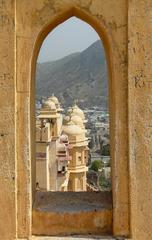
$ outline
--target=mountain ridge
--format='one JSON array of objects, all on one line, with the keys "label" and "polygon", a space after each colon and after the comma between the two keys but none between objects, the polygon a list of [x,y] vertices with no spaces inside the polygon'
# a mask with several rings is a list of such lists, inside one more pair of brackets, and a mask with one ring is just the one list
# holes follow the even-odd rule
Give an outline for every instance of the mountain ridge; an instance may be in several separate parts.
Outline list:
[{"label": "mountain ridge", "polygon": [[71,105],[74,99],[78,99],[79,105],[83,107],[96,106],[100,106],[103,108],[107,108],[108,100],[108,92],[107,69],[105,59],[104,49],[101,44],[100,40],[98,40],[82,52],[73,53],[61,59],[54,61],[42,63],[37,63],[36,74],[36,88],[37,98],[45,97],[49,96],[53,93],[58,97],[61,102],[63,106],[67,106]]}]

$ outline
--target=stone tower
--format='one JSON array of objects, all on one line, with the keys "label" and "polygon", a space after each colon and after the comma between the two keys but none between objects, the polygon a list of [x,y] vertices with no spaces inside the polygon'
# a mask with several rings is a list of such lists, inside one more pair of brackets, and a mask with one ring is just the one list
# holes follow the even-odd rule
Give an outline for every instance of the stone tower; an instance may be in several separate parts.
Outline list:
[{"label": "stone tower", "polygon": [[[68,145],[64,143],[65,137],[61,135],[62,121],[62,117],[60,105],[58,99],[53,95],[43,103],[41,108],[40,113],[37,118],[36,133],[36,180],[37,188],[43,190],[48,190],[55,191],[66,190],[66,187],[63,188],[62,185],[65,181],[67,177],[66,170],[69,159],[68,157],[68,153],[67,149]],[[68,143],[68,138],[67,141]]]},{"label": "stone tower", "polygon": [[87,152],[88,150],[87,145],[88,147],[88,140],[85,135],[86,130],[84,125],[85,119],[83,111],[79,109],[77,105],[75,105],[71,108],[70,108],[68,112],[69,116],[67,117],[63,126],[63,132],[67,134],[69,138],[70,145],[72,145],[72,149],[70,149],[70,154],[72,159],[68,167],[70,174],[68,189],[70,191],[86,191],[87,189],[86,185],[87,187],[86,173],[89,169],[86,167],[88,156]]}]

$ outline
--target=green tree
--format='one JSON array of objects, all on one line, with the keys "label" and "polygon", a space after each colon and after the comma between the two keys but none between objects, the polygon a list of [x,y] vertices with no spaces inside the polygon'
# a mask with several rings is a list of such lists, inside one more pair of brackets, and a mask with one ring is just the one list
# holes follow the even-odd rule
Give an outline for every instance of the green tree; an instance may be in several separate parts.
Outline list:
[{"label": "green tree", "polygon": [[102,168],[102,162],[100,160],[96,160],[92,162],[91,166],[91,170],[93,170],[97,172],[98,172],[98,170]]}]

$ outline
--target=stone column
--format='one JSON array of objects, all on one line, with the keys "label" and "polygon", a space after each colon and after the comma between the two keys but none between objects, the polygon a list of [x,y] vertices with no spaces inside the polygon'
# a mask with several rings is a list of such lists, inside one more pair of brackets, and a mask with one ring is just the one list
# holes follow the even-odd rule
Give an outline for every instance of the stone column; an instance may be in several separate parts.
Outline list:
[{"label": "stone column", "polygon": [[15,121],[14,123],[15,115],[15,97],[14,93],[15,87],[15,36],[15,1],[10,0],[4,1],[5,0],[0,0],[0,187],[1,191],[0,198],[0,239],[15,239],[16,233],[16,173],[15,150]]},{"label": "stone column", "polygon": [[131,219],[132,239],[137,240],[147,240],[152,239],[152,212],[151,208],[152,198],[152,0],[129,0],[129,29],[128,33],[129,39],[129,49],[128,53],[129,61],[129,67],[128,71],[129,75],[129,126],[129,143],[130,149],[129,153],[130,161],[130,168],[131,212]]},{"label": "stone column", "polygon": [[49,190],[53,191],[57,191],[57,168],[56,153],[56,141],[51,141],[49,148],[49,172],[50,178],[49,176],[50,184],[50,188]]}]

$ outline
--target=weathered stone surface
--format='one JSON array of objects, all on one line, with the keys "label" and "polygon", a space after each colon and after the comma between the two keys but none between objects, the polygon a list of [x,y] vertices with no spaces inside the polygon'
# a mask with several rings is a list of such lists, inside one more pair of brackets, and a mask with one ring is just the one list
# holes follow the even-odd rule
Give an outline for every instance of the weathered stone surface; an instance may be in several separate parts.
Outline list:
[{"label": "weathered stone surface", "polygon": [[10,0],[6,1],[0,1],[0,187],[1,191],[0,198],[0,239],[15,239],[16,235],[16,179],[15,148],[15,90],[15,74],[14,70],[15,58],[14,59],[15,47],[14,21],[15,17],[15,6],[13,1]]},{"label": "weathered stone surface", "polygon": [[129,123],[130,129],[129,133],[130,151],[130,180],[131,190],[130,194],[131,198],[131,212],[132,234],[134,239],[142,240],[143,239],[152,239],[152,231],[151,227],[152,223],[152,213],[151,209],[152,193],[152,78],[151,80],[152,72],[152,37],[152,1],[149,0],[145,1],[138,1],[134,0],[129,2],[129,100]]},{"label": "weathered stone surface", "polygon": [[[34,81],[35,63],[39,49],[45,36],[60,23],[74,15],[91,24],[102,38],[106,51],[109,68],[109,73],[111,124],[111,148],[113,187],[113,235],[129,235],[129,221],[130,223],[132,240],[152,240],[152,213],[151,209],[152,193],[152,149],[151,145],[152,105],[152,85],[151,81],[152,71],[151,39],[152,33],[152,18],[151,14],[152,4],[151,0],[109,0],[105,1],[95,0],[91,1],[77,0],[65,0],[61,1],[55,0],[0,0],[0,96],[0,107],[1,111],[0,126],[0,158],[1,162],[0,181],[1,194],[0,199],[1,206],[0,213],[0,239],[13,240],[17,236],[28,239],[31,234],[32,224],[32,202],[34,198],[34,177],[35,173],[34,152]],[[33,194],[31,190],[33,184]]]},{"label": "weathered stone surface", "polygon": [[111,237],[95,236],[89,236],[75,235],[77,236],[73,236],[59,237],[34,237],[34,236],[29,240],[79,240],[77,239],[86,240],[98,239],[105,240],[115,240]]},{"label": "weathered stone surface", "polygon": [[[23,92],[23,97],[22,102],[17,101],[18,116],[16,126],[23,124],[23,128],[29,137],[22,136],[19,131],[17,136],[18,148],[18,177],[19,181],[18,188],[18,192],[23,194],[18,195],[18,233],[20,237],[25,237],[30,234],[31,224],[31,199],[30,190],[32,184],[30,174],[31,165],[34,166],[34,149],[31,145],[34,132],[34,127],[32,117],[34,114],[34,71],[35,63],[39,49],[45,36],[60,23],[61,23],[72,16],[76,16],[92,25],[103,39],[109,65],[109,80],[110,90],[111,128],[111,143],[112,147],[111,149],[113,185],[113,216],[113,231],[115,235],[129,235],[129,206],[128,183],[128,157],[127,152],[128,150],[127,131],[127,66],[126,62],[127,56],[127,4],[125,0],[120,0],[114,3],[113,1],[104,1],[101,5],[100,1],[86,1],[86,5],[84,1],[74,0],[71,1],[67,0],[62,1],[54,0],[42,0],[38,3],[35,1],[17,1],[16,10],[16,18],[17,50],[17,60],[18,64],[16,81],[18,94]],[[22,144],[23,142],[30,154],[23,155]],[[26,96],[29,92],[30,102],[26,101]],[[36,168],[32,167],[32,177]],[[20,58],[22,50],[23,52],[21,59]],[[23,195],[24,199],[22,200]]]},{"label": "weathered stone surface", "polygon": [[55,192],[57,193],[49,192],[37,192],[36,196],[36,200],[33,207],[33,224],[32,231],[34,235],[53,235],[84,234],[111,234],[112,224],[112,210],[111,193],[109,192],[105,193],[101,192]]}]

